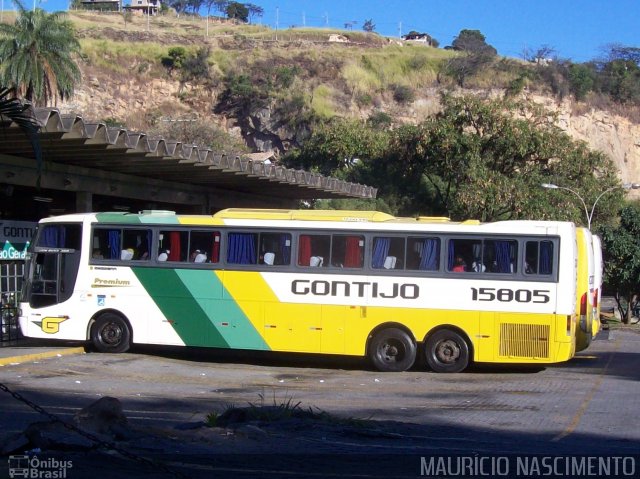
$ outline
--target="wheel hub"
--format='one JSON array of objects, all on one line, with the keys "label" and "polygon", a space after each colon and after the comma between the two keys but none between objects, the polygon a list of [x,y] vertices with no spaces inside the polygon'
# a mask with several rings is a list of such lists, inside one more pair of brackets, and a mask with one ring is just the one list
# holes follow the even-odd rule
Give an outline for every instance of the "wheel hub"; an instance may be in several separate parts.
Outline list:
[{"label": "wheel hub", "polygon": [[122,330],[115,324],[111,323],[112,324],[108,324],[103,328],[101,336],[104,342],[110,344],[114,344],[119,342],[121,338],[122,334]]},{"label": "wheel hub", "polygon": [[438,358],[441,362],[449,364],[453,363],[459,359],[461,352],[459,345],[454,341],[450,340],[446,340],[439,343],[437,347],[436,353]]}]

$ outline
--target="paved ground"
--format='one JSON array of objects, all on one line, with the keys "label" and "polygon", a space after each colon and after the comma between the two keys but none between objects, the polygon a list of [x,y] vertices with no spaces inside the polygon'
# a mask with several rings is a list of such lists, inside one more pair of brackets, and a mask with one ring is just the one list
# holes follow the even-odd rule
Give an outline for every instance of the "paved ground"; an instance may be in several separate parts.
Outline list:
[{"label": "paved ground", "polygon": [[[640,453],[640,333],[613,329],[568,363],[544,368],[516,367],[478,367],[459,375],[440,375],[418,370],[386,374],[367,370],[367,364],[356,359],[261,354],[247,359],[247,354],[144,347],[123,355],[73,354],[0,367],[0,382],[68,421],[77,410],[102,396],[119,397],[131,424],[141,434],[140,439],[123,447],[146,457],[159,458],[188,477],[211,477],[212,472],[229,477],[327,477],[334,473],[343,477],[419,477],[422,458],[455,454],[467,457],[537,455],[632,455]],[[261,422],[255,430],[209,428],[178,430],[175,425],[204,420],[209,412],[221,413],[231,405],[246,406],[249,402],[257,406],[287,403],[328,413],[329,421],[312,423],[289,422],[284,425]],[[169,477],[140,464],[109,455],[106,459],[69,453],[56,456],[73,458],[75,467],[66,477],[84,477],[101,462],[110,465],[108,477]],[[33,409],[0,391],[0,436],[24,430],[27,424],[42,419]],[[640,474],[640,462],[635,455],[634,474]]]}]

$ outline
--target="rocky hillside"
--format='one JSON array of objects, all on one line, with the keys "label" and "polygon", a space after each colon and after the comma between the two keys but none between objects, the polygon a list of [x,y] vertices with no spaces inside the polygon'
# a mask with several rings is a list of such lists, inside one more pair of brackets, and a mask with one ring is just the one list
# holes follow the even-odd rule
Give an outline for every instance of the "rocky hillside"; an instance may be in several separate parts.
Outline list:
[{"label": "rocky hillside", "polygon": [[[303,110],[320,117],[341,116],[366,119],[375,113],[387,113],[396,123],[417,122],[438,109],[438,90],[454,86],[438,77],[434,65],[455,53],[423,46],[404,46],[374,34],[317,30],[288,30],[277,32],[258,26],[238,26],[212,21],[208,25],[201,19],[151,18],[134,17],[125,24],[120,15],[76,14],[70,14],[79,32],[85,54],[82,62],[83,82],[69,101],[56,105],[64,112],[73,112],[90,119],[122,124],[131,129],[153,132],[162,122],[196,118],[219,128],[255,150],[281,152],[301,141],[299,125],[293,124],[286,115]],[[520,94],[545,105],[558,113],[559,126],[571,135],[608,154],[616,162],[622,182],[640,182],[640,126],[625,117],[566,100],[560,101],[526,86]],[[205,82],[182,77],[162,66],[161,60],[171,46],[180,46],[192,53],[200,47],[208,47],[209,76]],[[254,84],[259,83],[262,89],[253,93],[258,97],[268,88],[271,96],[249,108],[219,108],[220,100],[230,77],[242,80],[245,70]],[[487,78],[478,80],[468,88],[500,89],[516,75],[503,68],[494,85]],[[289,72],[291,77],[286,84],[278,84],[280,72]],[[406,96],[397,98],[403,90]]]}]

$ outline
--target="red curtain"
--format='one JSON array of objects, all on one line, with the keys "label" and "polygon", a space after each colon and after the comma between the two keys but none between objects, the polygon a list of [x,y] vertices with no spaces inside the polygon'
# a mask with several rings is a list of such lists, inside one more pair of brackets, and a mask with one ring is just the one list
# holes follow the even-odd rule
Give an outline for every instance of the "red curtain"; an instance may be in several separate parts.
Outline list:
[{"label": "red curtain", "polygon": [[298,265],[303,266],[310,266],[311,250],[311,237],[308,235],[302,235],[299,237],[298,254]]},{"label": "red curtain", "polygon": [[180,234],[178,231],[172,231],[169,233],[170,251],[168,258],[169,261],[180,261],[180,253],[181,249]]},{"label": "red curtain", "polygon": [[216,232],[215,234],[214,232],[214,240],[212,248],[211,261],[213,263],[217,263],[219,262],[220,240],[220,233]]},{"label": "red curtain", "polygon": [[360,242],[360,237],[356,236],[349,236],[346,240],[344,267],[361,267]]}]

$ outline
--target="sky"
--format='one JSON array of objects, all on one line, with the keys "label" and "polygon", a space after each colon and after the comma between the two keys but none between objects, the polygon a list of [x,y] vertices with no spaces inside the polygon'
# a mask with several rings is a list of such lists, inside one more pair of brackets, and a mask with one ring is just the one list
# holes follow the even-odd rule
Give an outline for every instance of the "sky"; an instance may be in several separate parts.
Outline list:
[{"label": "sky", "polygon": [[[365,21],[371,19],[375,25],[375,31],[384,36],[398,37],[412,30],[428,33],[439,41],[441,47],[449,45],[462,29],[480,30],[502,56],[521,58],[524,50],[534,51],[544,45],[552,46],[558,57],[578,62],[601,58],[606,45],[615,43],[630,46],[640,47],[640,0],[367,0],[237,0],[241,3],[252,3],[265,9],[263,17],[253,19],[253,23],[262,23],[273,28],[286,29],[295,26],[345,28],[345,24],[351,23],[353,30],[361,30]],[[36,0],[43,9],[50,11],[67,9],[68,0]],[[11,0],[2,0],[7,10]],[[27,5],[32,0],[24,0]]]}]

